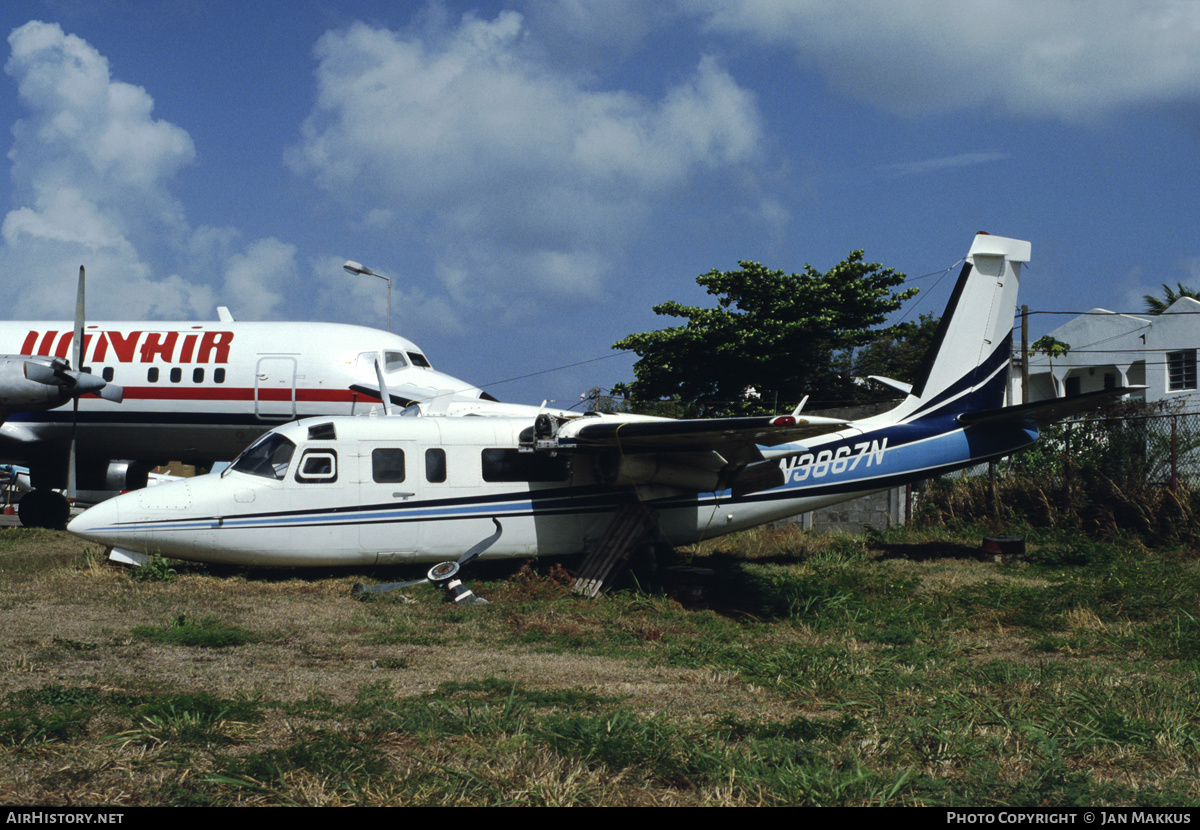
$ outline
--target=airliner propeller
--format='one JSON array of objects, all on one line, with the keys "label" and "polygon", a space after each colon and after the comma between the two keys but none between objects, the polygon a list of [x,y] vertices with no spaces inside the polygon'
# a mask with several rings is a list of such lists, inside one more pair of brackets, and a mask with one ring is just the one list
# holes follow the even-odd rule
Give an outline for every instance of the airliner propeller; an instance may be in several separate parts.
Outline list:
[{"label": "airliner propeller", "polygon": [[369,586],[355,582],[350,595],[357,597],[368,594],[375,595],[390,591],[427,583],[445,591],[448,599],[459,605],[487,604],[487,600],[474,594],[470,589],[463,585],[459,577],[463,569],[477,557],[494,544],[501,536],[503,529],[500,522],[492,517],[496,530],[492,535],[475,544],[457,560],[438,563],[432,567],[424,578],[405,582]]},{"label": "airliner propeller", "polygon": [[77,293],[76,313],[72,338],[72,358],[70,362],[60,357],[55,357],[46,362],[35,360],[26,360],[24,364],[24,375],[28,380],[50,386],[57,386],[66,395],[75,399],[76,405],[79,397],[88,394],[95,394],[104,399],[117,403],[122,402],[124,389],[120,386],[110,383],[101,378],[80,370],[84,335],[85,271],[81,265]]}]

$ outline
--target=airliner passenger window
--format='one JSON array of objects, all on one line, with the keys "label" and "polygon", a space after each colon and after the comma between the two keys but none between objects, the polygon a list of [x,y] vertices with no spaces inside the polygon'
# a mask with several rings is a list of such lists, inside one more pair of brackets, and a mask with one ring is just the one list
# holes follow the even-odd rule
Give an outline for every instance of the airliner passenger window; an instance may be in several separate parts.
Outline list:
[{"label": "airliner passenger window", "polygon": [[204,379],[204,369],[198,367],[193,370],[192,381],[195,383],[202,383]]},{"label": "airliner passenger window", "polygon": [[147,374],[147,382],[153,383],[158,381],[159,373],[159,369],[156,367],[149,367]]},{"label": "airliner passenger window", "polygon": [[107,382],[111,382],[114,377],[114,371],[113,367],[109,366],[110,367],[104,367],[102,371],[102,375],[103,379]]},{"label": "airliner passenger window", "polygon": [[225,383],[225,368],[218,368],[214,370],[213,379],[215,383]]},{"label": "airliner passenger window", "polygon": [[405,481],[405,464],[404,453],[403,449],[381,448],[372,450],[372,470],[373,480],[378,483],[398,483]]},{"label": "airliner passenger window", "polygon": [[175,367],[170,370],[170,381],[173,383],[179,383],[182,378],[182,371],[180,367]]},{"label": "airliner passenger window", "polygon": [[295,444],[284,436],[274,433],[268,433],[245,450],[231,465],[230,470],[268,478],[282,480],[286,474],[291,459],[296,449]]}]

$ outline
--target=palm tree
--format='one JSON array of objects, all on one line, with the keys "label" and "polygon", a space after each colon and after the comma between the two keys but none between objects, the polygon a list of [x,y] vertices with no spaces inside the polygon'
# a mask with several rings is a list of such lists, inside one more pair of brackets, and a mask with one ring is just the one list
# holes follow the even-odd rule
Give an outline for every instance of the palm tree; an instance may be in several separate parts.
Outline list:
[{"label": "palm tree", "polygon": [[1200,291],[1177,282],[1177,291],[1162,283],[1165,299],[1161,299],[1152,295],[1143,295],[1145,313],[1157,315],[1162,313],[1179,299],[1185,297],[1200,300]]}]

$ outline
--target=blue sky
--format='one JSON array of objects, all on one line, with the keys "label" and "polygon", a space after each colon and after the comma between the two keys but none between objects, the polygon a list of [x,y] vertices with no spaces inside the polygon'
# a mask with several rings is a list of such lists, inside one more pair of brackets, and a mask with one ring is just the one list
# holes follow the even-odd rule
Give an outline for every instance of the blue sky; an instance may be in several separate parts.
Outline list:
[{"label": "blue sky", "polygon": [[[514,402],[576,401],[583,390],[631,379],[632,356],[611,355],[613,341],[669,323],[650,312],[661,301],[707,302],[694,277],[748,258],[778,269],[829,268],[854,250],[905,273],[922,292],[906,313],[940,312],[953,279],[935,277],[962,257],[977,229],[1033,241],[1020,299],[1035,311],[1134,310],[1162,283],[1200,284],[1198,141],[1200,137],[1200,2],[847,0],[838,3],[771,0],[519,0],[473,3],[19,0],[0,5],[7,48],[0,88],[0,124],[8,129],[7,187],[0,188],[0,279],[14,319],[69,318],[78,264],[88,266],[90,318],[214,319],[216,305],[228,305],[239,319],[324,320],[386,326],[386,290],[382,281],[346,275],[340,264],[351,258],[394,278],[394,329],[422,345],[437,367]],[[1034,338],[1067,319],[1043,313],[1033,320]]]}]

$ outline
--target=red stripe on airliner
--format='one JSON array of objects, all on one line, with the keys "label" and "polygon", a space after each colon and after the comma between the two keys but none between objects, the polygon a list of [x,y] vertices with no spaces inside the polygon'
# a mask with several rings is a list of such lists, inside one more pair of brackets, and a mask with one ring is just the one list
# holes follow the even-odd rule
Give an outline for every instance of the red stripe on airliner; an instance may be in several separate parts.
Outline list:
[{"label": "red stripe on airliner", "polygon": [[[240,387],[140,387],[124,386],[124,396],[125,400],[185,400],[208,401],[250,401],[255,399],[255,389]],[[356,393],[348,389],[295,389],[296,402],[350,402],[356,399],[365,400],[378,400],[370,396]],[[258,400],[277,401],[291,401],[292,389],[259,389]]]}]

